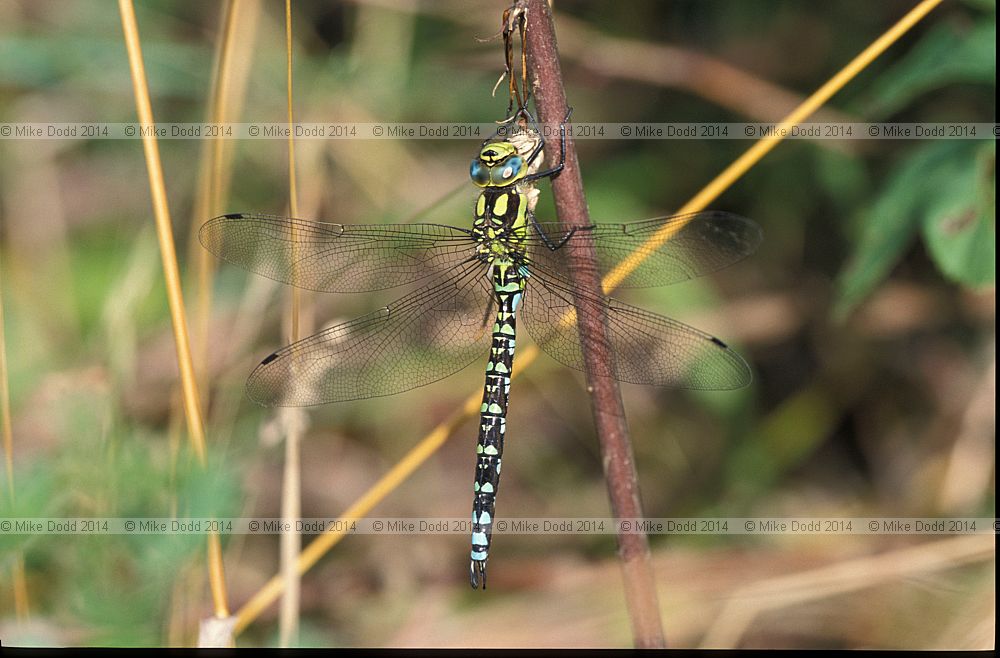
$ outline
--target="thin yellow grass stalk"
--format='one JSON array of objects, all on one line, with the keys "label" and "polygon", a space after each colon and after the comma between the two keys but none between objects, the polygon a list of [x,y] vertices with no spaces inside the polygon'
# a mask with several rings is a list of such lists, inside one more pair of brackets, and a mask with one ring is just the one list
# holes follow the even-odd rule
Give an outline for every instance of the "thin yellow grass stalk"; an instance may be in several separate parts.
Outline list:
[{"label": "thin yellow grass stalk", "polygon": [[[172,228],[157,140],[149,131],[143,131],[143,145],[166,286],[182,387],[183,401],[190,442],[200,463],[206,466],[207,460],[203,422],[192,360],[175,246],[172,235]],[[139,121],[144,126],[154,126],[154,122],[142,55],[140,39],[132,0],[118,0]],[[220,541],[216,533],[208,536],[208,555],[209,579],[216,617],[223,618],[229,616]]]},{"label": "thin yellow grass stalk", "polygon": [[[385,475],[344,512],[340,520],[355,520],[363,517],[441,447],[461,424],[478,414],[481,393],[477,391],[466,400],[462,408],[436,427],[417,444]],[[807,98],[781,122],[781,126],[789,128],[802,122],[937,6],[943,0],[923,0],[816,91]],[[678,214],[702,211],[784,139],[785,131],[776,130],[774,135],[761,139],[701,190],[679,210]],[[276,575],[236,612],[235,634],[239,634],[279,597],[284,587],[283,576]],[[329,530],[314,540],[302,551],[297,570],[300,574],[314,566],[320,558],[345,536],[345,531]],[[641,263],[643,253],[651,253],[645,244],[602,280],[605,290],[611,290]],[[512,377],[516,377],[532,363],[539,353],[536,345],[529,345],[519,356]],[[671,235],[651,237],[650,244],[661,244]]]},{"label": "thin yellow grass stalk", "polygon": [[[231,177],[231,142],[218,135],[203,142],[201,164],[193,210],[189,247],[196,270],[197,283],[194,318],[193,349],[196,374],[203,375],[207,369],[208,339],[212,300],[212,286],[216,263],[210,252],[201,247],[196,236],[201,225],[211,217],[221,214],[228,191],[228,182]],[[242,45],[244,52],[253,39],[260,2],[253,0],[227,0],[222,13],[222,23],[217,42],[209,97],[207,121],[220,125],[230,120],[232,113],[240,111],[234,105],[241,106],[246,87],[245,83],[250,69],[246,52],[239,53],[237,48]]]},{"label": "thin yellow grass stalk", "polygon": [[[202,248],[197,238],[199,227],[211,217],[220,214],[228,192],[228,183],[231,178],[232,152],[231,143],[219,136],[203,141],[189,240],[189,251],[195,266],[197,283],[195,301],[193,337],[193,357],[196,376],[204,377],[208,369],[207,358],[212,299],[212,286],[215,269],[215,260],[208,251]],[[252,44],[260,7],[259,0],[227,0],[222,12],[222,20],[216,46],[206,121],[220,125],[230,120],[230,113],[239,114],[250,68],[247,50]],[[181,631],[181,621],[172,615],[170,628],[172,644],[179,647],[176,637]],[[189,595],[178,586],[174,588],[173,597],[177,599]],[[203,393],[201,404],[208,406],[207,387],[200,389]],[[176,615],[184,608],[176,603],[172,609]],[[190,585],[195,582],[190,577],[179,581]]]}]

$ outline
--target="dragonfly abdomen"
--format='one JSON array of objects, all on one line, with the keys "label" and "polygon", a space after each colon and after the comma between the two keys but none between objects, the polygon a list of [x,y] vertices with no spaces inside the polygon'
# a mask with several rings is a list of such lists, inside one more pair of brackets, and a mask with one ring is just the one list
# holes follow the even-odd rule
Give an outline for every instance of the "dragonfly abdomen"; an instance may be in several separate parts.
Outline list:
[{"label": "dragonfly abdomen", "polygon": [[470,570],[470,584],[477,589],[480,582],[486,587],[486,563],[491,540],[496,497],[498,490],[505,433],[511,374],[515,345],[516,324],[515,314],[524,290],[523,273],[510,261],[494,262],[493,286],[498,309],[493,329],[490,356],[487,366],[478,438],[472,519],[472,543]]}]

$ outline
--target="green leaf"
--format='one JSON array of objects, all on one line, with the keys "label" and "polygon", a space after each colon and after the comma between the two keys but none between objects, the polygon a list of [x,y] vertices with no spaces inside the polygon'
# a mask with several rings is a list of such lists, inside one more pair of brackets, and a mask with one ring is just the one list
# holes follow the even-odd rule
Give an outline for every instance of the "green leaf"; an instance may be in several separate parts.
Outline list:
[{"label": "green leaf", "polygon": [[[936,153],[928,153],[925,146],[920,152],[909,160],[891,176],[885,190],[870,210],[863,215],[862,233],[857,247],[837,281],[838,299],[834,311],[836,316],[841,317],[867,296],[888,273],[910,243],[919,226],[917,211],[919,200],[916,190],[921,190],[924,166],[938,157]],[[950,142],[935,142],[932,147]]]},{"label": "green leaf", "polygon": [[940,140],[921,145],[890,174],[885,189],[872,208],[864,214],[859,244],[837,282],[838,299],[834,312],[841,319],[883,280],[921,229],[936,264],[950,279],[976,286],[991,282],[995,275],[993,236],[996,230],[992,204],[994,145],[965,140]]},{"label": "green leaf", "polygon": [[995,18],[982,20],[969,30],[963,30],[949,24],[940,24],[934,27],[903,59],[884,74],[881,81],[873,86],[876,92],[871,101],[874,109],[866,114],[873,117],[890,115],[904,107],[916,97],[929,91],[954,83],[971,83],[995,86],[996,72],[996,29]]},{"label": "green leaf", "polygon": [[943,164],[938,180],[948,183],[939,188],[937,197],[930,200],[923,223],[922,233],[930,254],[939,268],[949,278],[966,286],[978,287],[994,283],[996,259],[995,246],[995,142],[980,145],[975,156],[961,160],[955,159]]}]

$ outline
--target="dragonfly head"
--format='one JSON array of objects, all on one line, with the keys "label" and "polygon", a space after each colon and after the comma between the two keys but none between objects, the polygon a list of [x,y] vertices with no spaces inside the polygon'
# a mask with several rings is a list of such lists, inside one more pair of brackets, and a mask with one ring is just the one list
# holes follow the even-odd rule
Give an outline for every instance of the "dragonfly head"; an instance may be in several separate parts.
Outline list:
[{"label": "dragonfly head", "polygon": [[523,158],[512,144],[508,142],[501,141],[484,145],[477,158],[473,160],[470,169],[470,175],[475,185],[482,187],[505,187],[513,184],[524,177],[527,173],[527,167]]}]

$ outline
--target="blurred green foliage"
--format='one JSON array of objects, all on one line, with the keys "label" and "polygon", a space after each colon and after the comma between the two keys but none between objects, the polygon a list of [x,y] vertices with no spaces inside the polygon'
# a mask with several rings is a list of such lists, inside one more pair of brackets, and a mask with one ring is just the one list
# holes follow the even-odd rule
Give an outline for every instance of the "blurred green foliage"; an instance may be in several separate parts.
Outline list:
[{"label": "blurred green foliage", "polygon": [[[835,312],[842,317],[870,294],[888,274],[919,233],[936,265],[945,276],[959,284],[976,288],[995,284],[996,251],[995,246],[995,142],[987,134],[982,141],[942,140],[910,146],[892,168],[883,187],[869,209],[863,211],[862,229],[857,245],[839,281],[839,298]],[[994,89],[996,78],[996,12],[984,12],[971,28],[959,29],[951,25],[936,25],[900,61],[884,74],[885,82],[876,85],[871,104],[877,117],[885,118],[902,113],[925,94],[957,84],[971,84]],[[926,116],[923,121],[947,120],[951,118]]]}]

